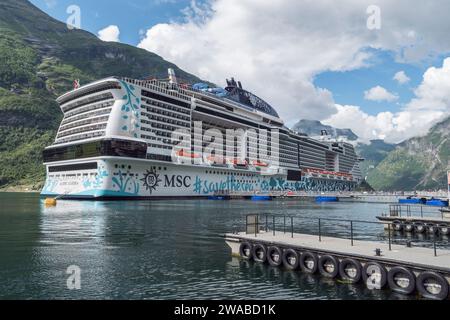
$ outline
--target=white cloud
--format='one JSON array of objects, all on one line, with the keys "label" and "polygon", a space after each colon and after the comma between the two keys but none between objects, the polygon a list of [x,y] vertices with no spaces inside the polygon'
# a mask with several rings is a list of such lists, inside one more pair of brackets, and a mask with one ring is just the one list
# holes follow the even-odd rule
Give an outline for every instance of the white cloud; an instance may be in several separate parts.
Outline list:
[{"label": "white cloud", "polygon": [[[335,103],[331,92],[314,86],[313,81],[315,76],[326,71],[345,71],[357,69],[367,66],[370,57],[367,48],[390,50],[396,54],[396,60],[404,62],[419,61],[450,51],[450,19],[446,16],[450,9],[450,1],[435,0],[433,6],[426,2],[419,2],[412,6],[408,0],[391,1],[379,0],[376,4],[381,8],[382,30],[368,30],[366,10],[373,0],[343,0],[338,3],[332,0],[279,0],[275,1],[249,0],[209,0],[207,8],[193,1],[190,9],[185,11],[186,21],[156,25],[147,31],[139,46],[160,55],[184,69],[222,86],[225,78],[234,76],[243,82],[244,87],[266,100],[276,108],[282,117],[292,123],[301,118],[324,120],[341,111]],[[348,122],[345,127],[351,126],[353,122]]]},{"label": "white cloud", "polygon": [[120,42],[119,38],[120,32],[119,27],[115,25],[111,25],[99,31],[98,32],[98,36],[102,41],[113,42]]},{"label": "white cloud", "polygon": [[364,97],[366,100],[377,101],[377,102],[386,101],[390,102],[398,100],[398,96],[392,93],[391,93],[384,88],[380,86],[376,86],[367,91],[364,92]]},{"label": "white cloud", "polygon": [[444,118],[444,112],[434,111],[426,111],[414,112],[407,110],[396,113],[388,112],[381,112],[375,115],[370,115],[362,111],[359,106],[348,106],[336,105],[338,112],[323,122],[330,125],[340,128],[349,127],[358,135],[362,142],[368,142],[375,139],[381,139],[391,143],[399,143],[409,138],[423,135],[427,133],[431,125]]},{"label": "white cloud", "polygon": [[442,68],[430,67],[424,74],[422,83],[419,86],[415,91],[416,98],[415,98],[408,104],[407,109],[414,111],[426,111],[430,110],[442,112],[450,112],[450,57],[444,60]]},{"label": "white cloud", "polygon": [[407,83],[411,80],[406,74],[404,71],[399,71],[394,75],[393,80],[396,80],[399,84],[403,84]]},{"label": "white cloud", "polygon": [[450,115],[450,58],[445,59],[441,68],[430,67],[424,74],[423,81],[415,91],[416,97],[409,102],[402,111],[396,113],[388,112],[381,112],[374,116],[369,115],[361,110],[359,106],[348,106],[336,105],[338,112],[323,122],[338,127],[351,127],[358,136],[365,142],[375,139],[384,139],[389,142],[397,143],[409,138],[426,134],[432,125]]},{"label": "white cloud", "polygon": [[45,3],[48,8],[54,8],[57,4],[57,0],[44,0]]}]

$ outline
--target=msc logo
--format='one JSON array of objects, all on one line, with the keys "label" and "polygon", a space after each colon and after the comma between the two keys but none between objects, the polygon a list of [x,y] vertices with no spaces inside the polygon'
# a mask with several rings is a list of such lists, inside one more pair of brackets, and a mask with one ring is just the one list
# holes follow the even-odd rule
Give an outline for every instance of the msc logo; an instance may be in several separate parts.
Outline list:
[{"label": "msc logo", "polygon": [[140,180],[143,181],[144,185],[149,192],[150,190],[150,194],[152,194],[153,191],[155,191],[161,181],[159,178],[159,175],[153,170],[149,171],[148,169],[147,171],[144,175],[144,178]]}]

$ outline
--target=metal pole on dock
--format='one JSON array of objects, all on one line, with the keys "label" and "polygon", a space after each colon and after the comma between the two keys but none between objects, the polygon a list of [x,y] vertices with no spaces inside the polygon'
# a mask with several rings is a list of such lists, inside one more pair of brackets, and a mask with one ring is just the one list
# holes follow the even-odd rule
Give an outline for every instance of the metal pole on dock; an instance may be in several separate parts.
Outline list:
[{"label": "metal pole on dock", "polygon": [[392,251],[391,242],[391,225],[389,222],[388,227],[388,231],[389,247],[389,251]]},{"label": "metal pole on dock", "polygon": [[433,243],[434,247],[434,255],[436,258],[437,254],[436,239],[436,238],[434,235],[433,239],[434,245]]},{"label": "metal pole on dock", "polygon": [[293,217],[291,217],[291,238],[294,238],[294,230],[293,221]]},{"label": "metal pole on dock", "polygon": [[284,227],[283,225],[284,235],[286,232],[286,216],[284,216]]},{"label": "metal pole on dock", "polygon": [[273,234],[275,237],[275,216],[273,216]]},{"label": "metal pole on dock", "polygon": [[321,219],[320,218],[318,219],[319,225],[319,242],[323,241],[322,240],[321,233]]},{"label": "metal pole on dock", "polygon": [[351,227],[351,246],[354,246],[353,231],[353,221],[350,221]]},{"label": "metal pole on dock", "polygon": [[266,232],[268,232],[268,214],[266,214]]}]

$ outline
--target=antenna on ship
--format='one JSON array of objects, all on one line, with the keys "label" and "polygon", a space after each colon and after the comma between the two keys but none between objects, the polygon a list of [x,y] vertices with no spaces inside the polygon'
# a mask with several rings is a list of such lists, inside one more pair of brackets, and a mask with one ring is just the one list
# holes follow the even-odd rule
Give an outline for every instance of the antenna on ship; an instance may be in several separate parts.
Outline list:
[{"label": "antenna on ship", "polygon": [[168,70],[169,79],[169,83],[172,84],[177,85],[178,83],[174,69],[170,68]]}]

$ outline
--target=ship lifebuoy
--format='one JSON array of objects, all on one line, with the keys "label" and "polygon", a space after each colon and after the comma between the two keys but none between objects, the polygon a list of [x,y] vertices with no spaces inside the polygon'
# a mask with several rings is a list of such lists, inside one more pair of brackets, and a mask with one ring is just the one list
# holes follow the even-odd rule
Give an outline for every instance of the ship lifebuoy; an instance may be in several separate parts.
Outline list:
[{"label": "ship lifebuoy", "polygon": [[261,244],[255,244],[253,247],[252,252],[252,256],[254,261],[262,263],[266,262],[267,258],[267,250],[265,246]]},{"label": "ship lifebuoy", "polygon": [[300,261],[299,260],[299,255],[295,250],[291,249],[286,249],[283,253],[282,258],[283,264],[287,269],[292,270],[296,270],[299,266]]},{"label": "ship lifebuoy", "polygon": [[392,291],[408,295],[413,293],[415,289],[416,283],[416,278],[414,274],[408,269],[404,267],[400,267],[396,266],[389,270],[388,275],[388,284]]},{"label": "ship lifebuoy", "polygon": [[319,258],[318,269],[319,267],[319,272],[324,276],[330,278],[336,278],[339,273],[339,260],[336,258],[332,256],[328,255],[324,255]]},{"label": "ship lifebuoy", "polygon": [[417,289],[422,296],[429,299],[442,300],[447,299],[449,292],[449,284],[445,278],[441,275],[435,272],[426,271],[421,273],[417,278]]},{"label": "ship lifebuoy", "polygon": [[343,259],[339,265],[339,274],[342,279],[354,283],[358,283],[360,280],[362,276],[362,267],[360,262],[356,260],[348,258],[349,259]]},{"label": "ship lifebuoy", "polygon": [[278,267],[282,264],[282,253],[281,249],[275,246],[272,246],[267,249],[267,260],[271,266]]},{"label": "ship lifebuoy", "polygon": [[376,262],[369,262],[364,265],[362,273],[363,280],[366,285],[369,289],[375,289],[379,290],[383,289],[386,285],[387,281],[387,272],[386,268],[382,265]]},{"label": "ship lifebuoy", "polygon": [[252,245],[248,242],[244,242],[240,244],[239,252],[241,257],[247,260],[251,260],[252,258]]},{"label": "ship lifebuoy", "polygon": [[318,260],[317,256],[313,253],[309,252],[303,252],[300,258],[300,267],[303,272],[313,274],[317,272],[318,268]]}]

